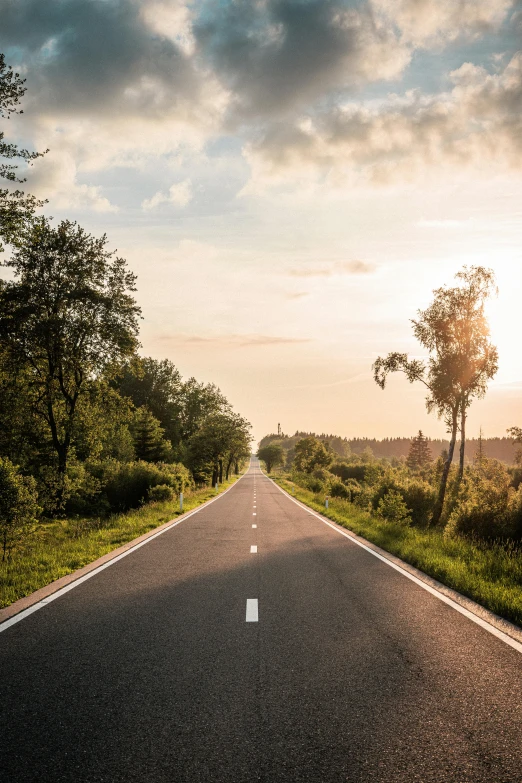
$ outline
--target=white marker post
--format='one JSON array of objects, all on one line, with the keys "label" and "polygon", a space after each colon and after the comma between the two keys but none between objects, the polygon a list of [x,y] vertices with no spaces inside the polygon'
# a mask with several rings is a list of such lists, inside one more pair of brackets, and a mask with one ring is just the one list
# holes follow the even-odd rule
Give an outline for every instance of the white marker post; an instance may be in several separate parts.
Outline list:
[{"label": "white marker post", "polygon": [[328,496],[326,496],[325,503],[325,508],[328,509],[329,505],[329,500]]},{"label": "white marker post", "polygon": [[181,492],[179,496],[180,509],[180,513],[183,513],[183,492]]},{"label": "white marker post", "polygon": [[217,480],[215,485],[216,493],[218,490],[219,483]]}]

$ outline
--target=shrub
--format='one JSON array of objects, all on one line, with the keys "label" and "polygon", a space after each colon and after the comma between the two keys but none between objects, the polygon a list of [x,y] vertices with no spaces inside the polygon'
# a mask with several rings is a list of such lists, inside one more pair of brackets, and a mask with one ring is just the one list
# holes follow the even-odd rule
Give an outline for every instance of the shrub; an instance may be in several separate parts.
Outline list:
[{"label": "shrub", "polygon": [[174,499],[175,495],[172,487],[166,484],[160,484],[150,488],[148,492],[148,500],[151,502],[157,502],[170,501]]},{"label": "shrub", "polygon": [[37,503],[36,483],[34,478],[22,476],[17,468],[9,459],[0,457],[0,530],[2,550],[2,560],[10,558],[13,550],[18,543],[32,531],[37,521],[36,518],[41,511]]},{"label": "shrub", "polygon": [[407,507],[401,494],[394,490],[389,490],[380,500],[378,504],[378,514],[388,522],[406,524],[411,524],[411,511]]},{"label": "shrub", "polygon": [[367,468],[367,466],[363,464],[351,464],[339,461],[334,463],[333,463],[330,469],[331,473],[339,477],[342,481],[346,481],[349,479],[354,479],[360,482],[364,481]]},{"label": "shrub", "polygon": [[127,463],[119,463],[114,460],[109,460],[104,462],[91,463],[88,468],[94,476],[99,479],[103,495],[106,499],[111,510],[118,511],[124,511],[138,506],[149,499],[150,490],[154,487],[160,485],[168,485],[176,495],[194,485],[187,468],[180,464],[151,463],[143,461],[138,461]]},{"label": "shrub", "polygon": [[449,535],[458,533],[469,536],[474,535],[484,539],[508,538],[512,536],[518,514],[518,501],[515,497],[516,493],[511,486],[511,477],[505,466],[496,460],[484,458],[478,468],[466,472],[453,510],[448,520],[445,531]]},{"label": "shrub", "polygon": [[405,503],[411,511],[413,524],[425,527],[429,525],[435,505],[437,497],[437,491],[431,485],[419,479],[407,482],[406,484],[398,487],[398,490],[401,494]]},{"label": "shrub", "polygon": [[338,480],[333,480],[330,485],[329,493],[333,498],[351,499],[351,494],[350,490],[342,481]]}]

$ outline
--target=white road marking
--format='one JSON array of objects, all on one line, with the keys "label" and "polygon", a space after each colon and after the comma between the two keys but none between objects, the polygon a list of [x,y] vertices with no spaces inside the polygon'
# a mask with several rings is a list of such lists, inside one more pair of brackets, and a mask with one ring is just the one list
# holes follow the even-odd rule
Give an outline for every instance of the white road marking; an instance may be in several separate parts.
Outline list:
[{"label": "white road marking", "polygon": [[258,622],[258,599],[247,599],[246,604],[246,622]]},{"label": "white road marking", "polygon": [[255,524],[253,524],[252,527],[253,529],[257,529],[257,525]]},{"label": "white road marking", "polygon": [[42,608],[99,573],[139,549],[158,537],[169,531],[190,517],[205,509],[211,504],[222,498],[226,494],[232,490],[248,473],[244,473],[238,480],[226,490],[194,510],[143,541],[137,544],[86,574],[34,604],[0,624],[0,633],[24,619],[28,616]]},{"label": "white road marking", "polygon": [[250,552],[252,554],[257,553],[257,545],[251,545]]},{"label": "white road marking", "polygon": [[454,609],[517,651],[522,653],[522,644],[464,607],[396,564],[356,539],[352,536],[293,498],[273,481],[269,479],[287,498],[311,515],[318,519],[338,533],[365,550],[422,588],[441,601]]},{"label": "white road marking", "polygon": [[257,515],[255,511],[253,514],[253,516],[256,516]]}]

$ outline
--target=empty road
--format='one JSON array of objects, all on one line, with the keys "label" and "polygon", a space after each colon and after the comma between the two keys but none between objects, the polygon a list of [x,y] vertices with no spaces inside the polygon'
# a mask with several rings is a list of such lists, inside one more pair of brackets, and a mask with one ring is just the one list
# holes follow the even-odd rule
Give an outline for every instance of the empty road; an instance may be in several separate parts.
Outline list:
[{"label": "empty road", "polygon": [[264,476],[254,460],[249,471],[230,491],[194,515],[0,634],[0,707],[2,714],[0,777],[7,783],[232,783],[296,781],[368,783],[522,783],[522,655],[299,507]]}]

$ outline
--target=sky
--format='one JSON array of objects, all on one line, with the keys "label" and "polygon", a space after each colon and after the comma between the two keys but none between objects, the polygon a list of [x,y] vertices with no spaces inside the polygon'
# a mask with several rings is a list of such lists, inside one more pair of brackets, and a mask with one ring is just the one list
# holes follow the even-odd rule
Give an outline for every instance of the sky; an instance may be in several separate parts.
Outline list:
[{"label": "sky", "polygon": [[0,50],[27,81],[22,114],[5,123],[6,139],[48,153],[27,172],[27,190],[48,200],[46,215],[74,219],[95,236],[103,234],[138,276],[142,354],[174,361],[184,376],[217,383],[236,409],[252,422],[255,440],[280,426],[288,434],[300,429],[352,437],[410,436],[422,428],[430,437],[443,437],[445,426],[425,410],[423,389],[396,375],[383,392],[373,383],[371,367],[377,356],[394,350],[422,356],[409,322],[431,301],[433,288],[449,284],[464,265],[485,265],[495,271],[500,292],[489,308],[492,338],[500,351],[500,368],[485,400],[473,403],[468,434],[504,435],[508,427],[522,424],[522,353],[518,336],[522,282],[522,0],[165,0],[0,0]]}]

